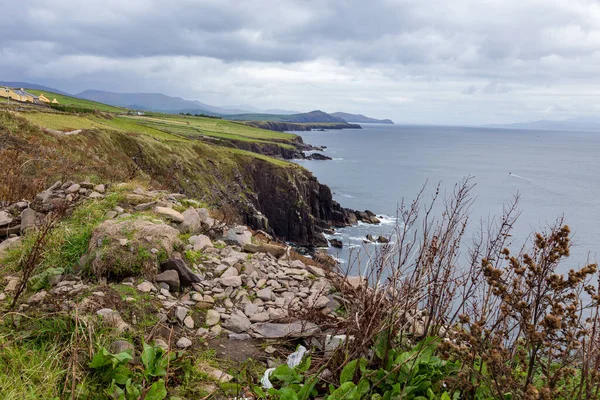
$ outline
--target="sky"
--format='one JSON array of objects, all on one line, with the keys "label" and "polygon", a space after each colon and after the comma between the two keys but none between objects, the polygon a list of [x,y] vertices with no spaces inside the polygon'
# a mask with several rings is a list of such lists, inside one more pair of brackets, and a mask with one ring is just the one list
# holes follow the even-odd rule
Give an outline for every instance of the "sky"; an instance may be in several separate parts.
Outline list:
[{"label": "sky", "polygon": [[600,0],[201,0],[0,0],[0,80],[33,82],[75,93],[88,89],[122,92],[158,92],[219,106],[251,106],[263,109],[275,108],[308,111],[316,109],[360,113],[401,123],[472,125],[600,115]]}]

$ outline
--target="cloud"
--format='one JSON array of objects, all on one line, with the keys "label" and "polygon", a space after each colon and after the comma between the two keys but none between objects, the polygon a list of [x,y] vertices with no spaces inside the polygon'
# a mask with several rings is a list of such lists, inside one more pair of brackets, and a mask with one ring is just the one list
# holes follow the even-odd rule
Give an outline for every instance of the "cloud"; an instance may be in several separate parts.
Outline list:
[{"label": "cloud", "polygon": [[550,109],[560,118],[595,112],[600,98],[600,3],[588,0],[554,1],[537,0],[441,1],[379,0],[174,0],[167,3],[157,0],[78,0],[30,0],[26,2],[1,2],[0,11],[5,18],[0,26],[0,78],[7,80],[29,80],[75,92],[89,88],[119,91],[157,91],[220,105],[245,103],[262,108],[322,109],[356,112],[408,122],[465,123],[509,122],[546,116]]}]

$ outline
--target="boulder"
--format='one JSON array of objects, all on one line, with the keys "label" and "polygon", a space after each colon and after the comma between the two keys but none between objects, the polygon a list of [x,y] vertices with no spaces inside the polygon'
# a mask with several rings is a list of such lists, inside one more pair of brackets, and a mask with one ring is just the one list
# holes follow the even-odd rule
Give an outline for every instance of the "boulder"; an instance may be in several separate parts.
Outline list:
[{"label": "boulder", "polygon": [[0,211],[0,227],[6,226],[10,224],[13,220],[12,216],[7,212],[5,211]]},{"label": "boulder", "polygon": [[277,258],[282,257],[286,252],[286,247],[277,245],[261,243],[262,244],[256,244],[248,243],[243,246],[243,250],[248,253],[268,253],[272,255]]},{"label": "boulder", "polygon": [[208,310],[206,316],[206,325],[211,326],[213,326],[219,323],[221,317],[219,313],[220,312],[218,312],[214,310]]},{"label": "boulder", "polygon": [[21,224],[20,228],[21,232],[25,232],[29,229],[35,227],[36,219],[36,211],[30,208],[25,208],[21,213]]},{"label": "boulder", "polygon": [[158,290],[156,288],[151,282],[145,281],[137,285],[137,289],[142,292],[144,293],[155,292]]},{"label": "boulder", "polygon": [[101,193],[104,193],[106,188],[104,184],[98,184],[93,187],[94,191]]},{"label": "boulder", "polygon": [[220,279],[220,283],[224,286],[231,287],[237,287],[242,286],[242,280],[240,276],[231,276],[223,278]]},{"label": "boulder", "polygon": [[264,301],[268,301],[271,300],[272,296],[272,292],[271,289],[267,288],[256,291],[257,297]]},{"label": "boulder", "polygon": [[211,248],[214,247],[214,246],[211,240],[208,236],[204,235],[195,235],[193,236],[192,236],[188,239],[189,243],[193,246],[193,250],[196,251],[201,251],[207,248]]},{"label": "boulder", "polygon": [[241,314],[233,314],[228,320],[222,323],[222,327],[231,331],[235,333],[243,333],[247,331],[252,325],[249,319],[245,315]]},{"label": "boulder", "polygon": [[13,237],[0,242],[0,258],[2,258],[6,252],[7,252],[11,249],[15,248],[20,245],[21,241],[22,241],[22,237]]},{"label": "boulder", "polygon": [[238,270],[234,267],[229,267],[222,273],[221,278],[225,278],[234,276],[238,276],[239,274]]},{"label": "boulder", "polygon": [[374,242],[375,240],[373,236],[371,235],[373,234],[367,234],[366,236],[366,240],[369,242]]},{"label": "boulder", "polygon": [[319,327],[314,323],[303,321],[297,321],[285,324],[283,323],[257,323],[250,326],[255,337],[261,337],[270,339],[285,338],[283,337],[296,338],[312,336],[319,332]]},{"label": "boulder", "polygon": [[227,233],[224,238],[226,242],[237,244],[243,247],[244,246],[252,243],[252,235],[250,231],[248,231],[247,227],[240,225],[229,229]]},{"label": "boulder", "polygon": [[201,283],[201,278],[188,268],[186,264],[182,259],[177,258],[165,261],[160,264],[160,270],[164,272],[165,271],[172,270],[176,271],[179,277],[180,286],[185,287],[192,286],[193,283]]},{"label": "boulder", "polygon": [[379,243],[385,244],[390,242],[390,241],[387,237],[383,236],[378,236],[377,241]]},{"label": "boulder", "polygon": [[192,207],[186,209],[182,214],[183,218],[183,222],[179,223],[178,229],[183,233],[196,233],[201,231],[202,225],[200,217],[197,211]]},{"label": "boulder", "polygon": [[[158,271],[158,256],[163,255],[170,256],[175,245],[179,243],[179,231],[163,223],[157,223],[140,218],[133,220],[108,220],[99,225],[94,231],[88,247],[88,258],[91,262],[90,267],[93,274],[98,277],[105,277],[116,280],[121,280],[126,277],[137,276],[142,276],[152,280]],[[125,237],[129,238],[126,246],[122,246],[118,240]],[[156,249],[160,252],[151,252],[151,249]]]},{"label": "boulder", "polygon": [[175,210],[167,207],[156,206],[155,208],[154,206],[154,212],[160,216],[165,218],[176,223],[180,223],[184,222],[184,217],[182,214]]},{"label": "boulder", "polygon": [[156,275],[155,279],[158,283],[162,282],[166,283],[171,291],[179,291],[180,287],[180,283],[179,274],[174,270],[167,270],[157,275]]},{"label": "boulder", "polygon": [[332,247],[339,248],[343,248],[343,244],[341,240],[335,239],[331,239],[329,242],[329,243]]},{"label": "boulder", "polygon": [[78,192],[81,187],[79,184],[72,184],[67,188],[65,189],[65,193],[68,194],[73,194],[77,192]]},{"label": "boulder", "polygon": [[128,324],[124,322],[122,318],[118,312],[107,308],[97,310],[96,314],[102,318],[102,322],[105,326],[116,329],[119,332],[123,332],[129,328]]}]

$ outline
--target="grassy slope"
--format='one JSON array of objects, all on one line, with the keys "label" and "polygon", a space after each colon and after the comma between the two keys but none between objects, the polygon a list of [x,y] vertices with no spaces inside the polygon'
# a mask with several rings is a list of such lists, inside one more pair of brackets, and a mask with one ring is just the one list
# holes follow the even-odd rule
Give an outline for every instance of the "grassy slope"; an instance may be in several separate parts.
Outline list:
[{"label": "grassy slope", "polygon": [[34,89],[25,89],[30,93],[39,96],[42,92],[51,102],[55,97],[60,105],[73,106],[106,112],[121,113],[127,112],[127,109],[116,107],[101,103],[77,98],[63,95],[56,93]]}]

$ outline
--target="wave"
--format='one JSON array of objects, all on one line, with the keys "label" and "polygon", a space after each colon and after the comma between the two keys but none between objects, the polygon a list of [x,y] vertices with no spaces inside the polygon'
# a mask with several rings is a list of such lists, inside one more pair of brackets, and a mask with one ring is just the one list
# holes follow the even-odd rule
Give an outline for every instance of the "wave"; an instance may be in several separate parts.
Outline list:
[{"label": "wave", "polygon": [[381,225],[396,225],[398,222],[398,217],[394,217],[385,215],[378,215],[377,218],[381,221]]},{"label": "wave", "polygon": [[512,177],[519,179],[525,180],[528,181],[532,182],[530,181],[533,181],[529,178],[524,177],[513,173],[509,173],[509,176]]},{"label": "wave", "polygon": [[335,192],[336,195],[347,198],[354,198],[355,196],[339,192]]}]

